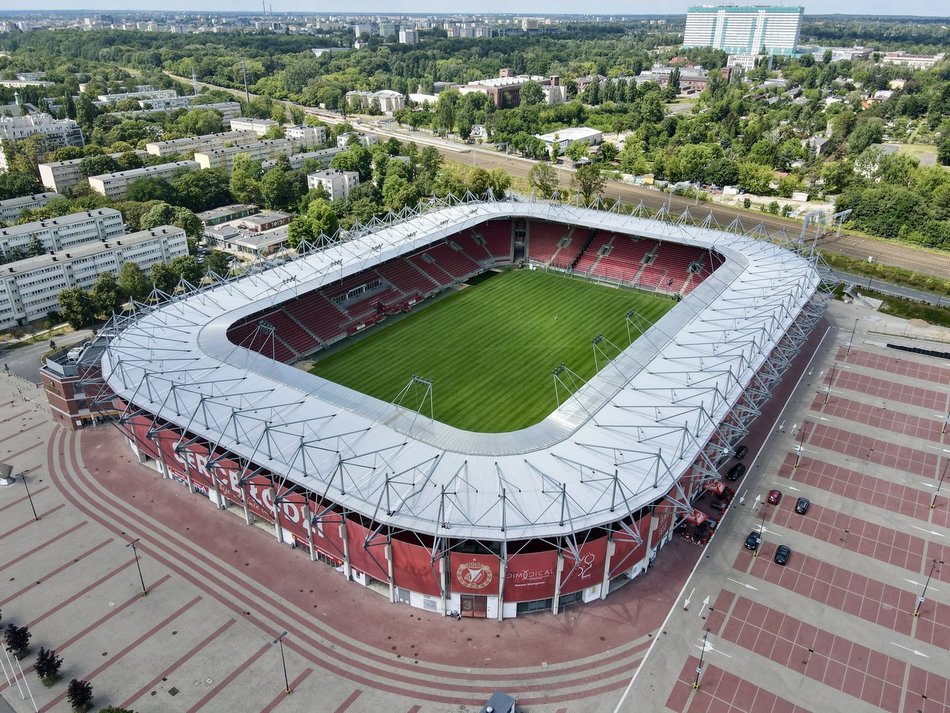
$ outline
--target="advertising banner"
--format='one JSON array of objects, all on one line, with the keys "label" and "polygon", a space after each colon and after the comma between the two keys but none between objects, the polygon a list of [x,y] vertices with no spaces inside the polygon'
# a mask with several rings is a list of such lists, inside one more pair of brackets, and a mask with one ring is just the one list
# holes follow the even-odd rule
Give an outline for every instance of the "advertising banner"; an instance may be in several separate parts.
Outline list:
[{"label": "advertising banner", "polygon": [[555,550],[551,549],[543,552],[517,554],[509,556],[504,593],[505,601],[521,602],[545,599],[553,597],[555,589],[557,554]]},{"label": "advertising banner", "polygon": [[563,549],[564,563],[564,570],[562,574],[561,594],[573,593],[601,583],[603,577],[607,538],[601,538],[578,546],[579,555],[576,561],[573,553],[567,549]]}]

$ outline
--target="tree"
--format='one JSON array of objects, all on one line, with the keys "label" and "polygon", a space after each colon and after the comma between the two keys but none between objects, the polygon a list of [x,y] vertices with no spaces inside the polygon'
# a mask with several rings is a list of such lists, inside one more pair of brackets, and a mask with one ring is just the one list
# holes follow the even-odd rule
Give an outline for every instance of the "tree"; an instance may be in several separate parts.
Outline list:
[{"label": "tree", "polygon": [[523,106],[532,106],[541,104],[544,100],[544,92],[542,87],[538,81],[530,80],[522,84],[520,92],[520,104]]},{"label": "tree", "polygon": [[275,167],[265,173],[260,183],[260,192],[265,207],[274,210],[289,210],[299,199],[295,184],[289,172],[280,167]]},{"label": "tree", "polygon": [[577,141],[570,144],[565,151],[566,155],[571,158],[574,163],[579,163],[582,159],[586,158],[590,147],[588,141]]},{"label": "tree", "polygon": [[387,208],[395,212],[401,211],[405,206],[414,206],[418,201],[419,197],[417,188],[403,177],[397,173],[394,172],[387,176],[384,183],[382,192],[384,202]]},{"label": "tree", "polygon": [[205,262],[205,268],[208,273],[213,272],[219,275],[227,275],[229,268],[229,262],[230,258],[228,254],[219,250],[212,250],[207,256]]},{"label": "tree", "polygon": [[598,147],[597,154],[597,160],[604,164],[612,164],[619,154],[619,150],[613,143],[605,142]]},{"label": "tree", "polygon": [[173,177],[170,182],[178,197],[178,204],[198,212],[225,205],[233,201],[229,185],[230,179],[226,171],[220,167],[205,170],[184,172]]},{"label": "tree", "polygon": [[85,133],[89,133],[93,129],[93,124],[99,112],[91,97],[85,92],[79,96],[79,100],[75,104],[76,120],[80,127]]},{"label": "tree", "polygon": [[738,167],[739,185],[748,192],[760,195],[768,195],[770,190],[769,186],[773,176],[771,169],[766,166],[751,162],[742,162]]},{"label": "tree", "polygon": [[571,181],[572,188],[580,194],[585,204],[590,204],[594,198],[600,196],[606,188],[606,181],[602,175],[600,167],[595,164],[589,164],[578,167],[575,171]]},{"label": "tree", "polygon": [[178,281],[178,276],[170,267],[167,263],[159,262],[151,266],[150,274],[151,284],[163,292],[170,294],[174,289]]},{"label": "tree", "polygon": [[145,299],[151,290],[151,286],[148,278],[138,265],[131,261],[126,261],[122,266],[119,273],[118,284],[119,289],[126,298],[141,301]]},{"label": "tree", "polygon": [[541,162],[533,165],[528,174],[529,181],[533,189],[537,191],[540,196],[546,199],[550,199],[558,186],[558,181],[556,171],[551,165],[546,162]]},{"label": "tree", "polygon": [[79,168],[81,175],[85,177],[100,175],[114,172],[120,169],[116,160],[110,156],[106,155],[95,155],[85,157],[80,161]]},{"label": "tree", "polygon": [[54,650],[49,650],[41,647],[38,653],[35,668],[36,673],[46,687],[50,687],[59,680],[59,674],[62,664],[62,659],[58,656]]},{"label": "tree", "polygon": [[170,269],[178,276],[193,285],[197,285],[202,277],[204,272],[194,256],[188,255],[176,257],[169,264]]},{"label": "tree", "polygon": [[139,221],[139,227],[143,230],[147,230],[166,225],[171,225],[175,219],[176,209],[168,203],[160,202],[154,205],[146,212],[142,215]]},{"label": "tree", "polygon": [[84,713],[89,710],[93,698],[92,693],[92,686],[89,682],[73,679],[69,683],[67,689],[67,700],[73,710],[79,713]]},{"label": "tree", "polygon": [[138,202],[161,201],[172,203],[177,201],[174,190],[169,182],[162,178],[154,178],[142,177],[131,182],[128,186],[125,197],[128,201]]},{"label": "tree", "polygon": [[230,182],[230,191],[236,200],[242,203],[260,205],[262,201],[259,178],[261,170],[261,163],[252,159],[246,154],[239,154],[234,157],[232,166]]},{"label": "tree", "polygon": [[38,256],[46,253],[46,249],[44,243],[37,235],[33,235],[28,244],[27,250],[30,256]]},{"label": "tree", "polygon": [[102,272],[93,284],[91,294],[96,313],[101,316],[108,317],[113,313],[121,310],[124,298],[119,288],[117,278],[110,272]]},{"label": "tree", "polygon": [[373,154],[362,145],[356,144],[350,146],[343,152],[333,157],[330,164],[332,168],[348,171],[354,171],[358,173],[361,182],[366,182],[372,179]]},{"label": "tree", "polygon": [[27,626],[17,626],[10,624],[4,631],[4,644],[14,655],[20,658],[28,651],[30,639],[32,635]]},{"label": "tree", "polygon": [[884,123],[880,118],[872,117],[868,121],[858,124],[852,132],[848,139],[848,149],[850,154],[857,155],[861,153],[872,144],[881,142],[884,134]]},{"label": "tree", "polygon": [[944,131],[938,145],[937,157],[940,164],[946,166],[950,166],[950,127],[946,127],[948,129]]},{"label": "tree", "polygon": [[36,177],[31,174],[18,171],[8,171],[10,172],[0,174],[0,200],[29,195],[38,192],[40,185]]},{"label": "tree", "polygon": [[310,221],[314,237],[323,234],[327,236],[333,236],[339,228],[339,219],[333,209],[332,204],[328,201],[322,200],[312,201],[308,207],[307,212],[307,217]]},{"label": "tree", "polygon": [[61,290],[57,299],[62,317],[66,320],[73,329],[80,329],[86,327],[94,321],[96,309],[91,294],[80,288],[74,287]]}]

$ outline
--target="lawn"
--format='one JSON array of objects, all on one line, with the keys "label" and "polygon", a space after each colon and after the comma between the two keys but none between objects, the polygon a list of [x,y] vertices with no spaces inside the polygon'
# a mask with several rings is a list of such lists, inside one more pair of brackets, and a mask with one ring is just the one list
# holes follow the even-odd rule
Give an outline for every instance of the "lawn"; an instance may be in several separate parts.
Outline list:
[{"label": "lawn", "polygon": [[[594,374],[592,339],[600,333],[621,349],[628,345],[625,315],[632,307],[653,323],[675,305],[669,298],[598,285],[579,279],[540,271],[518,270],[502,273],[438,300],[354,343],[317,360],[311,373],[386,401],[393,401],[415,374],[431,381],[434,418],[460,429],[488,432],[503,432],[524,428],[545,419],[556,407],[552,372],[561,362],[586,380]],[[423,392],[420,388],[413,399],[404,399],[403,406],[415,409]]]}]

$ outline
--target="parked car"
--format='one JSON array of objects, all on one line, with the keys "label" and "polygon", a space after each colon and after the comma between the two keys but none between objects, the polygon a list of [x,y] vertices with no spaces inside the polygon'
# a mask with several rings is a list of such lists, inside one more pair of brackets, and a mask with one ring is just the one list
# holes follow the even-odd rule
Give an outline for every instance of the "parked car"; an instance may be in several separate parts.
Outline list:
[{"label": "parked car", "polygon": [[803,515],[806,514],[810,506],[810,502],[808,498],[803,497],[799,497],[796,502],[795,509],[796,513]]},{"label": "parked car", "polygon": [[746,466],[741,463],[737,463],[728,471],[726,475],[726,479],[730,481],[734,481],[743,475],[746,471]]},{"label": "parked car", "polygon": [[758,549],[761,542],[761,536],[759,532],[754,530],[749,533],[746,539],[744,544],[745,548],[752,551],[756,551]]},{"label": "parked car", "polygon": [[767,501],[769,504],[776,505],[779,503],[782,497],[782,493],[776,489],[771,489],[767,497]]},{"label": "parked car", "polygon": [[724,512],[728,506],[728,502],[720,499],[712,502],[711,505],[712,508],[720,512]]},{"label": "parked car", "polygon": [[735,451],[734,456],[737,460],[741,460],[745,457],[748,452],[748,447],[744,445],[739,445]]},{"label": "parked car", "polygon": [[776,550],[774,558],[774,562],[782,566],[786,566],[791,554],[791,549],[785,545],[779,545]]}]

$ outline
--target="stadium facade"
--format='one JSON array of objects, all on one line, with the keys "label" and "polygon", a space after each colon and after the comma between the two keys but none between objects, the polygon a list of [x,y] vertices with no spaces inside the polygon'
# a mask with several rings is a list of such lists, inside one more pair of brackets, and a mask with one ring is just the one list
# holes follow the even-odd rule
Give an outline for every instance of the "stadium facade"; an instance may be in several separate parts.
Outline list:
[{"label": "stadium facade", "polygon": [[[276,538],[399,602],[436,612],[500,619],[535,610],[557,611],[567,603],[596,600],[646,571],[681,519],[697,517],[691,504],[703,491],[721,487],[719,470],[823,315],[819,272],[805,251],[705,226],[540,202],[502,201],[439,203],[321,245],[289,263],[193,291],[111,322],[81,357],[82,389],[106,412],[111,410],[140,461],[246,519],[271,528]],[[418,412],[355,392],[290,366],[303,353],[356,331],[396,310],[409,310],[427,294],[410,291],[423,273],[442,290],[472,274],[507,262],[541,269],[559,266],[557,256],[567,249],[572,257],[559,267],[574,273],[674,293],[680,303],[652,326],[638,324],[636,313],[625,316],[639,338],[602,363],[599,372],[575,391],[562,379],[558,409],[532,427],[509,433],[475,433],[450,427]],[[354,316],[369,284],[376,293],[372,315]],[[319,332],[334,308],[335,328]],[[619,255],[640,255],[625,267]]]}]

